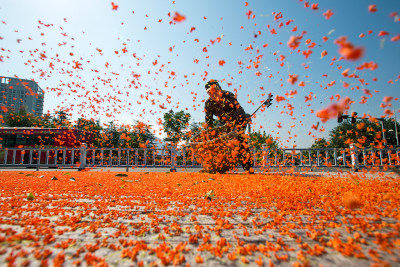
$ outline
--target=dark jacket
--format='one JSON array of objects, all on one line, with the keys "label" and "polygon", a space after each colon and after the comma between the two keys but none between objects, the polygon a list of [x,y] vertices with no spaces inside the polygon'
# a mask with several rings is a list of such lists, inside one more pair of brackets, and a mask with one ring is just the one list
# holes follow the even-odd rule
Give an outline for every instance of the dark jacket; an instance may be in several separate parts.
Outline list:
[{"label": "dark jacket", "polygon": [[213,117],[214,115],[218,117],[218,119],[225,123],[228,122],[232,123],[236,125],[243,122],[248,116],[244,110],[238,102],[234,94],[228,91],[222,90],[223,94],[222,99],[219,103],[215,101],[210,98],[206,100],[205,105],[205,117],[206,123],[210,126],[212,126],[214,121]]}]

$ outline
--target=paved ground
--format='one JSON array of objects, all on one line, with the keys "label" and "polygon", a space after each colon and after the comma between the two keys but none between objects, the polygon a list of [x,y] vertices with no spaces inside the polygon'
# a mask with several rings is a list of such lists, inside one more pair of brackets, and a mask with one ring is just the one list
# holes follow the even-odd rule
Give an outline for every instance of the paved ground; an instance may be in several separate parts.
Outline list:
[{"label": "paved ground", "polygon": [[[46,263],[53,265],[108,265],[112,266],[153,265],[231,266],[264,265],[290,266],[294,264],[317,266],[363,266],[372,264],[396,266],[400,264],[400,212],[400,184],[395,173],[323,173],[310,172],[305,175],[297,173],[245,174],[216,175],[187,172],[168,173],[165,169],[153,172],[136,170],[126,173],[111,169],[102,172],[44,171],[5,171],[0,174],[0,264],[35,266]],[[31,192],[33,199],[26,199]]]}]

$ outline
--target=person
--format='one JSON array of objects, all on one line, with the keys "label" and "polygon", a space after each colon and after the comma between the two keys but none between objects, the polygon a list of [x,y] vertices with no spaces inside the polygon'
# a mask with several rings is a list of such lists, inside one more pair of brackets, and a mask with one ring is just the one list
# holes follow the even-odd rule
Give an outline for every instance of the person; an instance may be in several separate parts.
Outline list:
[{"label": "person", "polygon": [[246,113],[237,100],[236,96],[231,92],[223,90],[222,89],[217,80],[210,80],[204,85],[209,98],[206,100],[204,108],[205,112],[205,120],[209,128],[212,128],[214,123],[214,115],[218,118],[219,122],[222,122],[227,129],[228,132],[235,131],[238,133],[238,140],[240,144],[240,155],[239,160],[244,170],[250,173],[254,173],[253,166],[253,161],[247,139],[244,135],[245,129],[250,120],[250,115]]}]

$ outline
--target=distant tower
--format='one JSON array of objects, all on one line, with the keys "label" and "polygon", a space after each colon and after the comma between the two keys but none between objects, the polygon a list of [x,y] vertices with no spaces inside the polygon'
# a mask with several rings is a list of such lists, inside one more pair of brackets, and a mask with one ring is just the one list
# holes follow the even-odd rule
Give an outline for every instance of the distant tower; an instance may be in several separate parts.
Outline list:
[{"label": "distant tower", "polygon": [[36,82],[29,80],[17,78],[7,77],[0,76],[0,114],[5,116],[12,110],[18,111],[21,107],[25,107],[28,113],[30,113],[36,116],[42,116],[43,114],[44,92],[39,86]]}]

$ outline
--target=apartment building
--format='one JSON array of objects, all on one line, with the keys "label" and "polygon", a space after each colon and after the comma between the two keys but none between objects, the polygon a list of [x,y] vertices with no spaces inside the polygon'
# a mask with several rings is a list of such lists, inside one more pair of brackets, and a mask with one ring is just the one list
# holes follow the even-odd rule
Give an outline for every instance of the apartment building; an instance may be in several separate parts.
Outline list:
[{"label": "apartment building", "polygon": [[36,116],[42,116],[43,114],[44,92],[35,81],[24,79],[8,77],[0,76],[0,115],[6,116],[11,110],[18,111],[22,107],[26,108],[27,112],[31,113]]}]

